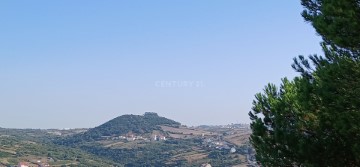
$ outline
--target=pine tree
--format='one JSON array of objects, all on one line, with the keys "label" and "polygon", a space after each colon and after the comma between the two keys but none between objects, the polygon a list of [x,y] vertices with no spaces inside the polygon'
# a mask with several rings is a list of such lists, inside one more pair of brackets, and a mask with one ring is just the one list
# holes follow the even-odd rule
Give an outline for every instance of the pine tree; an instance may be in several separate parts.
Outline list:
[{"label": "pine tree", "polygon": [[[279,88],[272,84],[266,86],[263,93],[256,94],[252,110],[249,114],[251,121],[251,128],[253,132],[250,139],[256,151],[256,159],[264,166],[308,166],[312,167],[333,166],[360,166],[360,61],[359,57],[360,49],[360,31],[359,27],[360,19],[359,1],[347,0],[301,0],[306,9],[303,13],[305,20],[312,22],[315,28],[325,41],[322,45],[325,57],[313,55],[307,59],[303,56],[296,57],[292,66],[301,75],[290,81],[285,78]],[[345,27],[347,22],[352,22],[350,26]],[[349,7],[349,11],[344,11],[345,7]],[[355,12],[355,15],[349,14],[349,12]]]},{"label": "pine tree", "polygon": [[337,51],[325,48],[326,58],[315,56],[310,56],[310,61],[315,65],[314,69],[309,65],[309,61],[302,56],[295,59],[293,67],[302,74],[290,82],[287,78],[283,79],[282,84],[278,90],[275,85],[271,84],[265,87],[264,93],[256,94],[252,111],[249,114],[252,121],[251,127],[253,131],[251,137],[251,141],[257,153],[256,158],[265,166],[359,166],[360,161],[360,61],[351,58],[342,51],[340,55]]},{"label": "pine tree", "polygon": [[336,46],[353,51],[356,51],[360,49],[360,0],[301,0],[301,4],[305,7],[305,9],[302,14],[305,20],[312,23],[313,27],[316,29],[317,33],[321,35],[326,43],[332,45]]}]

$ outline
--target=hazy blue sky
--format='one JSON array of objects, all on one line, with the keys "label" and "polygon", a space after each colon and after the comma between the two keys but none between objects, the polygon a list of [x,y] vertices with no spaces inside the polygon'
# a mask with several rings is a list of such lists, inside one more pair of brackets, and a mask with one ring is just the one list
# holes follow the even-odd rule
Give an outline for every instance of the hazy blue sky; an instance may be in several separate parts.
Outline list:
[{"label": "hazy blue sky", "polygon": [[260,92],[268,82],[280,83],[280,79],[286,76],[291,78],[297,74],[291,69],[292,58],[300,54],[307,55],[321,52],[319,44],[320,40],[310,24],[304,22],[300,14],[302,10],[299,0],[273,1],[215,0],[100,0],[23,1],[9,0],[0,2],[0,127],[15,128],[60,128],[93,127],[117,116],[125,114],[142,114],[149,110],[187,125],[218,124],[249,122],[248,116],[255,93]]}]

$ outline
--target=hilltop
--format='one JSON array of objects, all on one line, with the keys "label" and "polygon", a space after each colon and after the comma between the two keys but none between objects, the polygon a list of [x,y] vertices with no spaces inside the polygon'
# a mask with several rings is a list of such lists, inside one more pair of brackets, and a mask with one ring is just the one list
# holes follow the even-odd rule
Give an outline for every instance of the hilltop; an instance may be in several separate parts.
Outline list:
[{"label": "hilltop", "polygon": [[155,131],[162,131],[161,126],[167,125],[165,126],[177,127],[181,125],[180,123],[170,119],[163,117],[158,116],[158,114],[150,112],[148,112],[143,115],[123,115],[115,118],[97,127],[89,129],[88,131],[71,136],[59,141],[62,144],[69,145],[73,145],[77,143],[84,142],[88,142],[101,140],[103,136],[104,137],[110,137],[123,135],[130,134],[149,134]]},{"label": "hilltop", "polygon": [[158,116],[158,114],[148,112],[143,115],[123,115],[113,119],[95,128],[91,129],[84,134],[87,135],[94,137],[92,138],[97,138],[102,136],[106,136],[123,135],[129,133],[139,134],[150,133],[155,130],[161,130],[160,125],[177,126],[181,124],[177,122],[167,118]]}]

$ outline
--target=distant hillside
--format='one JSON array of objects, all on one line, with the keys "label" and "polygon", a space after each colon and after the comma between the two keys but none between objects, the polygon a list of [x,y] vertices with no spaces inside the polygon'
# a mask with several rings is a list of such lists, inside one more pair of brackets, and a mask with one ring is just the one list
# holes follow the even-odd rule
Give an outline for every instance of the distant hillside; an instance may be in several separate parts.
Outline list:
[{"label": "distant hillside", "polygon": [[[185,126],[181,126],[178,122],[159,116],[155,113],[146,113],[143,115],[124,115],[113,119],[99,126],[77,134],[65,136],[59,136],[54,140],[56,145],[81,150],[96,157],[101,157],[119,164],[125,167],[144,166],[142,167],[152,166],[156,166],[160,167],[165,166],[192,166],[197,167],[203,164],[209,163],[214,166],[223,166],[246,165],[246,156],[249,156],[247,152],[248,146],[246,145],[247,137],[243,128],[231,128],[220,126],[209,126],[209,131],[194,127],[189,128]],[[237,140],[238,135],[243,138]]]},{"label": "distant hillside", "polygon": [[124,135],[129,133],[138,134],[150,133],[155,130],[161,130],[160,125],[177,126],[181,125],[178,122],[159,116],[155,113],[148,112],[143,115],[123,115],[113,119],[97,127],[90,129],[84,133],[75,135],[67,138],[67,139],[60,141],[67,145],[71,145],[71,143],[76,143],[86,141],[92,141],[100,139],[103,136],[115,136]]},{"label": "distant hillside", "polygon": [[[50,140],[56,136],[50,134],[43,130],[27,129],[4,129],[0,128],[0,167],[11,166],[17,165],[20,162],[26,162],[33,166],[37,166],[41,164],[50,164],[50,166],[56,166],[60,167],[61,165],[86,167],[91,166],[118,166],[120,165],[106,158],[97,156],[76,148],[71,148],[52,144]],[[37,162],[41,160],[41,163]]]},{"label": "distant hillside", "polygon": [[180,123],[174,121],[166,118],[158,116],[156,113],[146,113],[143,115],[126,115],[120,116],[109,121],[101,125],[86,132],[86,134],[96,138],[97,137],[106,136],[121,135],[129,133],[139,134],[146,133],[150,133],[154,130],[158,130],[162,129],[158,126],[161,125],[180,125]]}]

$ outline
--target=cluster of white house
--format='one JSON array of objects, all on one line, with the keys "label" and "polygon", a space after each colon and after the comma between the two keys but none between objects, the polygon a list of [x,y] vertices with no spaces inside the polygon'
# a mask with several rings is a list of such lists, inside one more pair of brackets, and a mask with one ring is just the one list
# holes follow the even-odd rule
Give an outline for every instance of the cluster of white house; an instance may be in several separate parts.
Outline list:
[{"label": "cluster of white house", "polygon": [[236,152],[236,148],[234,146],[230,146],[233,145],[225,141],[218,140],[214,138],[206,138],[208,139],[204,139],[202,144],[208,146],[206,147],[210,147],[221,150],[223,149],[231,151],[230,152],[230,153],[234,153]]},{"label": "cluster of white house", "polygon": [[15,167],[49,167],[51,166],[47,163],[42,163],[41,161],[37,161],[37,162],[30,163],[26,162],[19,162],[18,165],[13,166]]},{"label": "cluster of white house", "polygon": [[133,134],[129,134],[124,136],[123,135],[117,136],[113,137],[115,136],[102,136],[103,139],[108,140],[123,140],[132,141],[139,140],[152,141],[156,141],[167,140],[166,136],[160,135],[152,135],[151,138],[144,137],[142,136],[138,136]]}]

